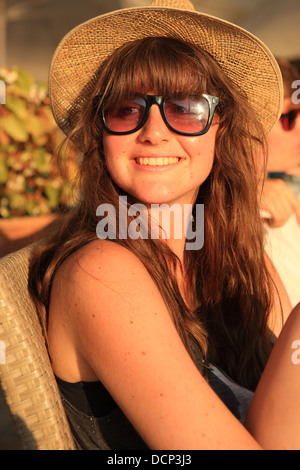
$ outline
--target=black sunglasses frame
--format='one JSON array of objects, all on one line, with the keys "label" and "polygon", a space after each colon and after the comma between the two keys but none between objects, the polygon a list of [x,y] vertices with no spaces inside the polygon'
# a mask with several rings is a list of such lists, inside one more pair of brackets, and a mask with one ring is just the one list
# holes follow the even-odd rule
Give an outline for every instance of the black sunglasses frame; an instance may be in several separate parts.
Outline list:
[{"label": "black sunglasses frame", "polygon": [[[291,131],[295,126],[296,121],[297,117],[300,112],[300,108],[298,109],[293,109],[288,112],[281,115],[280,120],[282,127],[284,131]],[[286,123],[288,124],[287,128],[286,128],[284,123]]]},{"label": "black sunglasses frame", "polygon": [[[214,113],[216,107],[219,103],[219,98],[211,95],[205,94],[200,95],[207,100],[209,104],[209,116],[208,121],[205,127],[202,131],[193,133],[188,133],[180,131],[172,127],[167,118],[165,112],[165,102],[168,101],[164,97],[156,95],[136,95],[141,97],[145,100],[146,104],[145,112],[141,121],[137,127],[131,130],[121,132],[113,131],[107,127],[105,120],[104,111],[105,99],[99,109],[99,116],[103,127],[106,132],[115,135],[128,135],[136,132],[144,126],[148,119],[151,107],[154,104],[158,105],[161,113],[162,118],[167,127],[173,132],[180,135],[187,136],[199,136],[207,133],[211,125],[213,119]],[[97,98],[101,98],[99,94]]]}]

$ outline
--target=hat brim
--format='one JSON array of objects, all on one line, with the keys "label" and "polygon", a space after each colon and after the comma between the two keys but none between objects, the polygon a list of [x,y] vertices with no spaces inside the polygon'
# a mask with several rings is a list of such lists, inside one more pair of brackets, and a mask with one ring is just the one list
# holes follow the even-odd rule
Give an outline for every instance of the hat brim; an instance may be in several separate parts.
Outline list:
[{"label": "hat brim", "polygon": [[53,114],[58,125],[67,136],[75,125],[73,116],[78,115],[79,108],[84,105],[85,93],[93,84],[99,68],[105,59],[124,43],[145,37],[158,36],[178,38],[200,46],[215,59],[228,77],[245,92],[254,112],[260,120],[267,136],[278,119],[282,111],[283,89],[281,74],[275,58],[266,46],[256,37],[242,28],[221,19],[195,11],[162,7],[139,7],[119,10],[96,17],[81,24],[70,31],[62,40],[56,50],[51,63],[49,77],[49,92]]}]

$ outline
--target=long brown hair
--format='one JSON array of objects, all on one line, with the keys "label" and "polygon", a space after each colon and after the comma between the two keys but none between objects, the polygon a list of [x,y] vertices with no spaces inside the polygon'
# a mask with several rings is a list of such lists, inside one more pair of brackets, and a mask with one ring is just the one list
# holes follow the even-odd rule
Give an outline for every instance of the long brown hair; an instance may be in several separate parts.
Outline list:
[{"label": "long brown hair", "polygon": [[55,235],[36,249],[31,262],[29,286],[33,298],[41,315],[42,323],[47,331],[47,317],[52,279],[60,264],[74,251],[84,244],[96,239],[97,207],[104,203],[113,204],[117,211],[121,190],[112,180],[107,170],[102,149],[102,132],[97,115],[96,95],[104,95],[109,100],[119,100],[136,92],[153,90],[166,97],[179,90],[187,94],[198,92],[211,94],[219,97],[221,103],[218,107],[219,125],[216,140],[214,164],[210,175],[200,188],[197,201],[205,206],[205,241],[202,250],[186,251],[184,263],[189,279],[191,304],[196,308],[188,308],[182,298],[176,280],[175,272],[179,262],[175,256],[162,241],[148,240],[115,239],[116,243],[123,244],[140,258],[157,284],[182,339],[192,356],[191,338],[199,343],[205,360],[214,362],[240,384],[254,389],[270,352],[270,340],[267,323],[271,306],[270,281],[264,259],[262,224],[259,216],[257,192],[258,182],[255,160],[255,152],[258,146],[263,146],[264,136],[260,123],[256,121],[246,97],[236,84],[232,83],[213,59],[199,47],[171,38],[146,38],[121,46],[100,68],[98,74],[86,91],[86,98],[81,115],[77,116],[77,124],[68,138],[79,144],[84,156],[79,177],[81,197],[76,208],[67,216],[64,224]]}]

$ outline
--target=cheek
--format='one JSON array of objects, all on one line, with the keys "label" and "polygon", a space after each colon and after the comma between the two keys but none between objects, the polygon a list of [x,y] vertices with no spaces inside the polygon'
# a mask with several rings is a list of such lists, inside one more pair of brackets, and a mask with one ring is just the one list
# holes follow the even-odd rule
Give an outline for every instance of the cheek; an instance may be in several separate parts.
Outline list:
[{"label": "cheek", "polygon": [[271,166],[276,163],[282,159],[284,155],[283,150],[287,149],[289,145],[289,139],[288,134],[280,129],[274,128],[269,137],[268,142],[268,161]]},{"label": "cheek", "polygon": [[215,155],[215,140],[210,138],[211,139],[205,139],[203,135],[201,140],[195,144],[191,150],[191,155],[193,155],[191,169],[191,177],[198,177],[204,181],[210,173],[214,163]]},{"label": "cheek", "polygon": [[285,132],[282,131],[281,127],[279,127],[278,122],[270,134],[268,140],[269,147],[271,150],[275,150],[276,146],[283,140],[285,140]]},{"label": "cheek", "polygon": [[115,179],[121,171],[120,165],[122,161],[122,157],[125,152],[125,148],[120,140],[121,139],[117,140],[116,136],[106,135],[103,140],[103,149],[107,168],[112,178]]}]

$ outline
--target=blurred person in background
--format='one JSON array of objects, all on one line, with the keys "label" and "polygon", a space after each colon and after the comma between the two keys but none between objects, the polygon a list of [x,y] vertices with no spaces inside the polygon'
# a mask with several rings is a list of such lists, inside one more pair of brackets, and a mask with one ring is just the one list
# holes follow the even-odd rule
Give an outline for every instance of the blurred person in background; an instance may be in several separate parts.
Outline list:
[{"label": "blurred person in background", "polygon": [[268,176],[264,184],[262,203],[263,215],[266,221],[266,250],[277,270],[284,284],[292,305],[295,306],[300,300],[300,167],[300,104],[296,98],[298,92],[294,85],[300,85],[300,75],[297,69],[288,61],[281,59],[277,59],[283,77],[284,91],[284,99],[281,117],[272,130],[268,140],[268,161],[267,168]]}]

